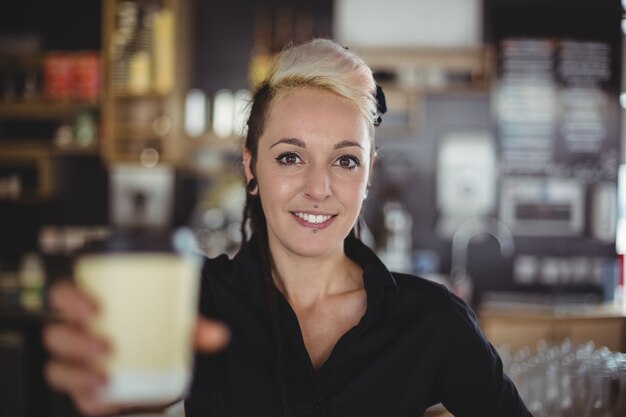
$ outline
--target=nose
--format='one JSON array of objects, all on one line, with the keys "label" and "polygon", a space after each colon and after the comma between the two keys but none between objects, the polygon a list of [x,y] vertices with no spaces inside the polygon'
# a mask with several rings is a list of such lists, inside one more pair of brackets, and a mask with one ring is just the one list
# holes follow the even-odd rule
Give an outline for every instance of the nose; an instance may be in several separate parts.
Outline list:
[{"label": "nose", "polygon": [[330,197],[332,193],[330,174],[324,168],[315,168],[308,171],[302,192],[305,197],[315,200],[324,200]]}]

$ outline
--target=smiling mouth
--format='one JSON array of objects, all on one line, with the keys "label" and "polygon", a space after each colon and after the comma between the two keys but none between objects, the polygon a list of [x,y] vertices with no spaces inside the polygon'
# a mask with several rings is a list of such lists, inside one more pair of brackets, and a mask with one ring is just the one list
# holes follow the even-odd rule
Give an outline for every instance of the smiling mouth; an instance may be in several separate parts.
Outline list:
[{"label": "smiling mouth", "polygon": [[292,212],[292,214],[306,222],[315,225],[324,223],[337,215],[317,215],[308,213],[298,212]]}]

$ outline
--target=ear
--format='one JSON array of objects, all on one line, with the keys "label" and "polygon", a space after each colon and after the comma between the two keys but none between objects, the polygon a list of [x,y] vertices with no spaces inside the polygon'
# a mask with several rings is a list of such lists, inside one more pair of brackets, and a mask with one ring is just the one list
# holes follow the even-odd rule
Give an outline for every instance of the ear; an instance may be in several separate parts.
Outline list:
[{"label": "ear", "polygon": [[246,179],[246,183],[249,183],[255,176],[253,172],[253,168],[251,167],[252,161],[252,155],[248,148],[244,146],[242,153],[243,162],[244,166],[244,171]]}]

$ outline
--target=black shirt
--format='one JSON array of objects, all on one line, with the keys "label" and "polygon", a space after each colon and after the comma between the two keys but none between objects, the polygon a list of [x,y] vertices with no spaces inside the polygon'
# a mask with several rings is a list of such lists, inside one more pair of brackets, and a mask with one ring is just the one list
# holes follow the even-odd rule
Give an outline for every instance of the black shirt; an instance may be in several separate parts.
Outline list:
[{"label": "black shirt", "polygon": [[[322,416],[335,417],[420,417],[429,406],[441,402],[456,417],[530,417],[512,382],[503,374],[501,360],[479,329],[474,315],[467,305],[441,285],[410,275],[390,273],[371,250],[355,238],[346,238],[345,253],[362,267],[368,308],[359,323],[340,338],[326,362],[317,369],[313,367],[305,347],[296,316],[284,297],[278,298],[284,340],[283,353],[290,408],[294,417]],[[230,345],[217,355],[197,355],[194,380],[186,406],[186,417],[223,417],[282,416],[282,409],[275,376],[275,359],[269,311],[265,294],[265,285],[256,245],[252,239],[231,261],[225,256],[207,261],[203,271],[200,307],[202,314],[224,321],[232,331]]]}]

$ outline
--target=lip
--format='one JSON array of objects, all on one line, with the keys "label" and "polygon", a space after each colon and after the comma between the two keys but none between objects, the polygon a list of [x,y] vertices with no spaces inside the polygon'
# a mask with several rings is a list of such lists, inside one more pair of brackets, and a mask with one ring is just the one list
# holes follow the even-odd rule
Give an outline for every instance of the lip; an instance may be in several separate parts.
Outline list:
[{"label": "lip", "polygon": [[[337,216],[336,214],[325,213],[317,211],[291,211],[290,213],[293,217],[297,223],[305,227],[316,229],[322,229],[327,227],[334,221]],[[319,215],[330,216],[330,218],[324,222],[315,224],[308,222],[301,218],[296,215],[296,213],[304,213],[312,215]]]}]

